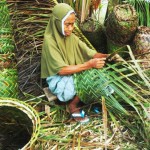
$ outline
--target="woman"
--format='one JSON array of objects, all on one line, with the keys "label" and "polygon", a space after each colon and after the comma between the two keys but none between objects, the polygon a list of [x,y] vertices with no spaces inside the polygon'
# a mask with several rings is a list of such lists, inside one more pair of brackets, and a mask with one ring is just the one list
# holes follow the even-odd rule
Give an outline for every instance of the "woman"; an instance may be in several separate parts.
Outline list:
[{"label": "woman", "polygon": [[86,116],[84,111],[77,108],[77,104],[81,101],[80,100],[76,93],[74,86],[72,74],[80,72],[88,69],[95,68],[101,68],[105,65],[105,61],[108,54],[97,53],[96,51],[92,50],[84,43],[74,34],[72,32],[74,28],[74,24],[76,19],[74,9],[67,4],[63,3],[58,3],[53,9],[51,16],[44,35],[44,40],[42,49],[41,66],[41,77],[46,78],[50,91],[57,96],[59,100],[65,102],[69,101],[69,109],[72,116],[75,120],[81,123],[86,123],[90,119]]}]

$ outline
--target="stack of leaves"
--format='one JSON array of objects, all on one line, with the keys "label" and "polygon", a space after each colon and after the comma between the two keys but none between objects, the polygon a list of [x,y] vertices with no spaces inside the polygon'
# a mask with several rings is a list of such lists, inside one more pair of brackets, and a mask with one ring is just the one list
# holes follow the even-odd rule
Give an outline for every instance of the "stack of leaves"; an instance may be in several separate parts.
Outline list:
[{"label": "stack of leaves", "polygon": [[134,54],[136,55],[136,59],[139,59],[140,63],[142,66],[142,67],[146,69],[146,68],[150,68],[150,27],[143,26],[139,26],[135,36],[134,39],[134,46],[135,44]]},{"label": "stack of leaves", "polygon": [[0,96],[6,97],[10,97],[14,98],[18,97],[18,86],[17,82],[18,78],[17,70],[15,69],[14,52],[14,44],[10,19],[9,11],[7,5],[6,0],[2,0],[0,3],[0,16],[1,20],[0,25],[0,86]]}]

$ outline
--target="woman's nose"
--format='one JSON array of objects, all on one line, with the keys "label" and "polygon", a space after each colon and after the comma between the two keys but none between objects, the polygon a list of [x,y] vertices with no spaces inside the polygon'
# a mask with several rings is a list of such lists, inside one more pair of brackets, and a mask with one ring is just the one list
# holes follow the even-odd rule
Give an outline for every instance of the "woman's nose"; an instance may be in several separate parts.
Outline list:
[{"label": "woman's nose", "polygon": [[70,30],[68,31],[72,31],[74,27],[74,25],[69,25],[68,29]]}]

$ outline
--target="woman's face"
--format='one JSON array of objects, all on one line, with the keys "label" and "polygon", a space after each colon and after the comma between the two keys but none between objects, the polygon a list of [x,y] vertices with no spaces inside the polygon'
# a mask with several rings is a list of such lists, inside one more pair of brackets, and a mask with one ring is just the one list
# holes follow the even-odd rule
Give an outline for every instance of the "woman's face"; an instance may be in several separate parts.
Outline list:
[{"label": "woman's face", "polygon": [[75,19],[76,19],[74,12],[73,14],[72,12],[64,22],[64,30],[65,36],[70,36],[74,28]]}]

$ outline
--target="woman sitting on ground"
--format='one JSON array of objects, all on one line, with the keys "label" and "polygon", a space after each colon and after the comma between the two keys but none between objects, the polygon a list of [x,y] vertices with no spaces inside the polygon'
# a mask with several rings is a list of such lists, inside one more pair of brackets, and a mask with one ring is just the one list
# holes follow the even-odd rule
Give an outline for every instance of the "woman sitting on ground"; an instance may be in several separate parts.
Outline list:
[{"label": "woman sitting on ground", "polygon": [[80,101],[75,89],[72,74],[80,72],[88,69],[95,68],[102,68],[105,64],[106,57],[108,57],[108,54],[99,53],[91,49],[83,42],[73,33],[72,33],[76,19],[75,13],[72,7],[67,4],[63,3],[58,3],[53,9],[51,16],[44,35],[44,40],[42,49],[41,66],[41,78],[46,78],[49,88],[52,93],[56,95],[59,100],[65,102],[69,101],[69,109],[72,116],[76,121],[83,123],[89,121],[89,118],[85,115],[84,111],[79,109],[77,106]]}]

